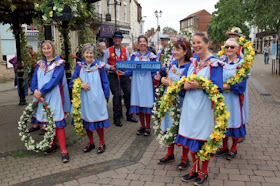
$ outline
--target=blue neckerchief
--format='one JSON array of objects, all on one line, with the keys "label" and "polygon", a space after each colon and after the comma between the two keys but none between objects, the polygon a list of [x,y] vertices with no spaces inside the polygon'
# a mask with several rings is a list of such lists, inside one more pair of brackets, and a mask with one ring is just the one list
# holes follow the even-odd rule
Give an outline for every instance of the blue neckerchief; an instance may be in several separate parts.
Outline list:
[{"label": "blue neckerchief", "polygon": [[[149,50],[144,54],[144,56],[148,56],[151,52]],[[139,51],[137,51],[137,54],[139,54],[139,56],[142,56],[143,54]]]},{"label": "blue neckerchief", "polygon": [[45,56],[43,59],[43,60],[45,64],[46,68],[51,65],[52,65],[53,62],[57,60],[58,60],[62,59],[58,56],[56,57],[51,61],[49,65],[47,65],[47,60]]},{"label": "blue neckerchief", "polygon": [[[99,65],[100,61],[96,59],[95,60],[90,66],[91,67],[97,65],[95,64]],[[82,66],[87,66],[87,64],[85,60],[84,59],[81,63]]]},{"label": "blue neckerchief", "polygon": [[[172,65],[176,65],[177,68],[179,68],[178,65],[178,61],[176,60],[172,62]],[[180,68],[185,68],[187,64],[188,66],[189,63],[191,62],[187,63],[186,63],[180,66]]]}]

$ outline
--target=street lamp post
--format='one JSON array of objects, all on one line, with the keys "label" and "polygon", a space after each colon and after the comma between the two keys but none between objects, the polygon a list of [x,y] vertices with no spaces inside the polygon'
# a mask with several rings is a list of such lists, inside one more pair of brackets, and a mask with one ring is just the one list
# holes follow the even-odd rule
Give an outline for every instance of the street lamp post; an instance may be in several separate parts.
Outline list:
[{"label": "street lamp post", "polygon": [[[159,17],[163,16],[162,15],[162,11],[160,9],[159,13],[157,10],[154,12],[157,19],[157,30],[159,26]],[[157,41],[158,49],[159,51],[159,29],[157,34],[158,36]]]},{"label": "street lamp post", "polygon": [[117,29],[117,11],[116,13],[117,7],[116,8],[117,5],[121,6],[121,2],[119,2],[116,0],[114,0],[114,3],[112,4],[110,4],[110,0],[107,0],[108,14],[106,14],[106,21],[111,21],[111,17],[109,13],[109,7],[110,5],[114,5],[115,15],[115,32]]}]

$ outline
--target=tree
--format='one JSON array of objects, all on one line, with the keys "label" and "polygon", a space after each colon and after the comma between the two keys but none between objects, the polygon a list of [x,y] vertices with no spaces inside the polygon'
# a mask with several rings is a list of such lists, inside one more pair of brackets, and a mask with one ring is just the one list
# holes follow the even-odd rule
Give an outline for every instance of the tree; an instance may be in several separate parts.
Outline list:
[{"label": "tree", "polygon": [[163,32],[170,33],[177,33],[177,29],[176,31],[174,28],[167,26],[163,28]]},{"label": "tree", "polygon": [[280,1],[278,0],[260,0],[256,1],[250,0],[244,0],[244,7],[246,20],[252,25],[256,26],[260,29],[265,31],[269,33],[277,33],[279,36],[280,30],[280,8],[279,10],[280,5]]},{"label": "tree", "polygon": [[208,33],[212,42],[215,43],[219,43],[226,40],[227,38],[228,37],[224,34],[233,27],[240,27],[244,35],[248,38],[249,33],[249,29],[247,25],[245,25],[246,17],[244,13],[244,7],[242,1],[243,0],[221,0],[214,6],[217,10],[213,12],[213,16],[209,25],[208,26]]},{"label": "tree", "polygon": [[[278,36],[278,41],[280,38],[280,8],[279,10],[280,5],[280,1],[278,0],[259,0],[255,1],[249,0],[244,0],[245,9],[246,17],[247,21],[252,25],[259,27],[257,28],[269,34],[277,34]],[[278,57],[280,54],[280,48],[278,45]],[[280,56],[279,59],[280,61]]]}]

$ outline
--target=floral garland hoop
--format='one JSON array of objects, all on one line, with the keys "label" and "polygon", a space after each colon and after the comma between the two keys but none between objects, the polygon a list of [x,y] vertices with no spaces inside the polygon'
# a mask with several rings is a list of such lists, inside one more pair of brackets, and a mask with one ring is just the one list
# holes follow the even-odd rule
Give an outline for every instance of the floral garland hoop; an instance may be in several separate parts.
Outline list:
[{"label": "floral garland hoop", "polygon": [[[165,96],[161,98],[160,102],[160,106],[155,114],[154,112],[155,124],[160,127],[159,122],[163,119],[165,115],[175,102],[178,92],[182,90],[185,82],[195,80],[203,87],[205,91],[208,95],[208,98],[212,100],[213,104],[214,116],[216,123],[213,127],[212,133],[207,141],[203,146],[201,150],[197,153],[197,157],[202,161],[210,159],[210,155],[217,152],[218,146],[222,144],[222,140],[225,136],[226,129],[228,125],[228,118],[230,117],[230,113],[227,111],[227,107],[224,102],[224,98],[223,94],[219,92],[217,85],[213,84],[211,80],[203,77],[198,77],[195,73],[187,77],[183,76],[179,81],[174,81],[172,85],[168,87],[167,91]],[[178,127],[173,130],[172,128],[167,136],[167,138],[174,139],[177,135],[177,133],[171,133],[178,131]],[[156,139],[160,140],[160,144],[164,144],[167,140],[162,133],[162,137]],[[171,143],[175,142],[173,140]],[[165,145],[170,145],[169,143]]]},{"label": "floral garland hoop", "polygon": [[[165,142],[161,143],[162,147],[165,144],[171,144],[174,140],[176,138],[168,138],[166,137],[170,134],[168,133],[176,133],[176,131],[172,131],[176,129],[178,134],[178,128],[179,122],[178,117],[180,117],[180,109],[178,109],[179,101],[177,98],[174,104],[171,108],[172,115],[172,122],[173,126],[165,132],[162,132],[160,127],[161,123],[155,116],[155,115],[152,116],[154,123],[155,134],[156,134],[158,140],[161,141],[160,139],[161,139]],[[154,105],[153,109],[153,113],[155,114],[160,106],[160,99],[161,101],[163,95],[166,88],[166,86],[162,84],[157,88],[156,89],[156,96]],[[172,42],[170,41],[169,40],[168,45],[165,51],[162,63],[163,63],[163,66],[168,68],[170,65],[171,59],[172,46]]]},{"label": "floral garland hoop", "polygon": [[43,140],[38,143],[35,143],[29,132],[27,127],[30,122],[31,122],[30,117],[36,112],[38,105],[38,100],[34,102],[29,104],[24,111],[22,117],[21,115],[20,120],[18,123],[19,136],[21,136],[21,141],[23,141],[26,148],[28,150],[37,152],[45,150],[46,148],[51,146],[51,142],[52,142],[55,135],[54,128],[55,130],[55,122],[53,117],[53,113],[50,108],[44,100],[43,105],[44,115],[47,120],[48,124],[46,129],[47,131],[44,136]]},{"label": "floral garland hoop", "polygon": [[[237,69],[236,73],[233,77],[228,79],[224,84],[232,85],[240,83],[251,71],[251,67],[253,63],[253,61],[255,57],[255,50],[252,43],[243,37],[236,38],[240,46],[242,46],[244,50],[244,56],[243,61],[240,68]],[[219,58],[224,55],[225,55],[225,46],[222,46],[221,49],[222,50],[218,52],[217,55]]]},{"label": "floral garland hoop", "polygon": [[81,110],[81,104],[80,93],[82,88],[81,85],[82,82],[80,78],[76,78],[73,82],[73,90],[72,94],[73,98],[72,102],[73,108],[72,115],[74,123],[76,134],[81,136],[85,135],[84,129],[81,118],[81,113],[80,108]]}]

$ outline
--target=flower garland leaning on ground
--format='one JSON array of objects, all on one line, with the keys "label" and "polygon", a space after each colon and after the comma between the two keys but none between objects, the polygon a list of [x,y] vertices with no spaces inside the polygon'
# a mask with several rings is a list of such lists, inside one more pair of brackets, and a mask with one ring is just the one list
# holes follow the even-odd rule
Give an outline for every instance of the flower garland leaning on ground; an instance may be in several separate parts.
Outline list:
[{"label": "flower garland leaning on ground", "polygon": [[[195,80],[202,86],[209,97],[213,103],[213,107],[216,124],[213,128],[213,131],[210,137],[204,145],[202,149],[197,153],[198,158],[203,161],[210,159],[210,155],[215,153],[221,143],[222,145],[222,140],[225,136],[226,129],[228,124],[228,118],[230,117],[230,113],[227,111],[227,107],[224,102],[224,96],[219,91],[217,85],[213,84],[211,80],[203,77],[198,77],[194,74],[187,77],[183,76],[179,81],[175,82],[170,86],[168,88],[165,96],[160,99],[159,107],[154,115],[155,121],[155,125],[159,125],[161,120],[163,119],[167,111],[173,106],[179,91],[183,89],[185,82]],[[168,145],[171,140],[171,144],[177,135],[178,129],[177,130],[175,125],[169,131],[168,135],[161,135],[156,139],[160,139],[160,144],[164,144]],[[171,113],[172,117],[178,121],[181,119],[178,117],[177,113]]]},{"label": "flower garland leaning on ground", "polygon": [[51,146],[51,142],[52,142],[55,135],[54,131],[55,125],[54,119],[53,116],[53,111],[50,110],[50,108],[44,100],[43,105],[44,115],[47,120],[48,124],[46,129],[47,131],[44,136],[43,140],[36,144],[35,142],[28,131],[27,127],[30,122],[30,117],[34,114],[37,109],[38,105],[38,101],[34,102],[29,104],[24,111],[22,116],[20,117],[20,121],[18,122],[19,128],[18,126],[19,132],[19,136],[21,136],[21,141],[23,141],[25,146],[28,150],[36,151],[37,152],[45,150],[46,148]]},{"label": "flower garland leaning on ground", "polygon": [[72,115],[74,123],[76,134],[81,136],[85,135],[84,129],[81,118],[81,100],[80,96],[81,88],[81,84],[82,82],[80,78],[78,78],[74,80],[73,89],[73,98],[72,102],[73,106],[73,110]]},{"label": "flower garland leaning on ground", "polygon": [[[243,47],[245,53],[244,56],[243,63],[242,63],[240,68],[238,68],[236,74],[231,78],[227,80],[228,81],[223,83],[225,84],[232,85],[240,83],[251,71],[251,67],[253,63],[253,61],[255,57],[255,50],[253,47],[252,43],[243,37],[238,37],[237,40],[239,44],[239,45]],[[217,55],[219,58],[224,55],[225,55],[225,46],[222,46],[221,51],[218,52]]]}]

